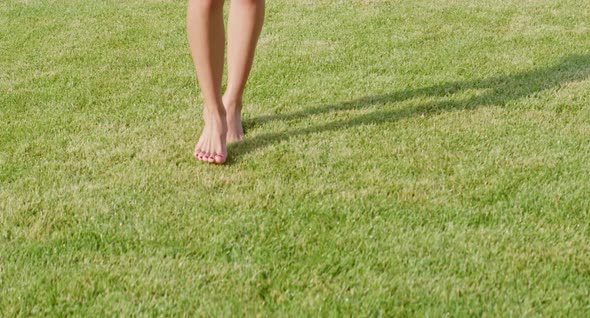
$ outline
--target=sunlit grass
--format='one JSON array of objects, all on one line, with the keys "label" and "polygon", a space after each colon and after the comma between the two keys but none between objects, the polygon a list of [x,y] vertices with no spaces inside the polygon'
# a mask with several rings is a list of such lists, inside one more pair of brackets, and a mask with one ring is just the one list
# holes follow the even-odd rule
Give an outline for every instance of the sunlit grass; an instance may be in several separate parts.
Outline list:
[{"label": "sunlit grass", "polygon": [[390,316],[394,315],[443,316],[587,316],[590,311],[590,37],[590,4],[583,0],[483,1],[268,1],[267,19],[246,98],[246,140],[229,147],[229,162],[223,167],[197,162],[191,155],[202,125],[199,98],[184,29],[185,3],[170,1],[0,1],[0,316],[60,315],[221,316],[240,313],[268,316]]}]

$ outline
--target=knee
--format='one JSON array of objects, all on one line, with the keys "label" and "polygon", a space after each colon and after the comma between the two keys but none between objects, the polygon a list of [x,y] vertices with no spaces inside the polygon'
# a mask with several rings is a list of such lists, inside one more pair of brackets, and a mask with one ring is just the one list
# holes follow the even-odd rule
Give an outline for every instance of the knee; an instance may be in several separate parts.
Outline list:
[{"label": "knee", "polygon": [[225,0],[189,0],[192,7],[197,7],[202,10],[211,11],[220,10],[218,9],[223,9],[224,1]]}]

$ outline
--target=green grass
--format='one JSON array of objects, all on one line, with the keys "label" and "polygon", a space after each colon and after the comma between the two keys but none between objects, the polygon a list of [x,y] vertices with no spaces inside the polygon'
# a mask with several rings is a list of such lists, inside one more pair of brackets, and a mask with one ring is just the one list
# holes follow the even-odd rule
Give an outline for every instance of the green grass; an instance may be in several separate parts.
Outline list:
[{"label": "green grass", "polygon": [[432,0],[268,1],[267,19],[246,98],[246,140],[229,147],[229,163],[223,167],[200,164],[191,155],[202,125],[198,89],[186,42],[184,1],[3,0],[0,11],[0,316],[181,316],[259,315],[264,316],[590,316],[590,3],[585,0]]}]

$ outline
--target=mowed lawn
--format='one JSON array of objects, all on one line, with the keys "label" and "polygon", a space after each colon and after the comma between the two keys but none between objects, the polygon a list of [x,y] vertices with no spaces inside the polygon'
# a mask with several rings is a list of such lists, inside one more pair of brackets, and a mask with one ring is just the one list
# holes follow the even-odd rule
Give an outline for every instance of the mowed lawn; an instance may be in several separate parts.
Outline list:
[{"label": "mowed lawn", "polygon": [[200,99],[185,33],[185,1],[159,0],[1,0],[0,11],[0,316],[314,316],[590,316],[590,2],[583,0],[316,0],[268,0],[266,23],[246,97],[245,119],[246,139],[229,147],[229,162],[223,166],[204,165],[191,156],[202,126]]}]

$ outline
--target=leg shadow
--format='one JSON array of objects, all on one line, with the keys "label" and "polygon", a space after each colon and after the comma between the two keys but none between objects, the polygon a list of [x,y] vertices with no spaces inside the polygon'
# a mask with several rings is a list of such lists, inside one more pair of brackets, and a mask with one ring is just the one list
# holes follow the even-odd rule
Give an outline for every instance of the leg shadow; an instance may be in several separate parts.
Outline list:
[{"label": "leg shadow", "polygon": [[[590,55],[569,55],[551,66],[513,74],[495,76],[485,79],[473,81],[460,81],[416,89],[393,92],[389,94],[368,96],[350,101],[308,108],[298,112],[257,117],[248,121],[246,125],[251,122],[262,124],[273,121],[287,121],[303,119],[309,116],[350,110],[375,109],[370,113],[350,119],[297,130],[259,135],[253,138],[248,138],[229,147],[233,156],[239,156],[274,143],[291,138],[310,134],[347,129],[358,125],[393,123],[402,119],[425,114],[430,114],[474,108],[484,106],[504,106],[511,101],[517,100],[550,89],[559,87],[568,83],[583,80],[590,76]],[[381,110],[382,105],[395,103],[420,97],[447,97],[465,91],[474,89],[479,90],[485,90],[485,93],[466,100],[454,101],[430,102],[411,107],[395,110]]]}]

